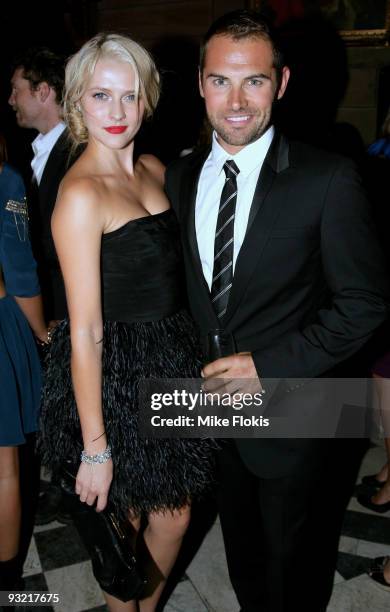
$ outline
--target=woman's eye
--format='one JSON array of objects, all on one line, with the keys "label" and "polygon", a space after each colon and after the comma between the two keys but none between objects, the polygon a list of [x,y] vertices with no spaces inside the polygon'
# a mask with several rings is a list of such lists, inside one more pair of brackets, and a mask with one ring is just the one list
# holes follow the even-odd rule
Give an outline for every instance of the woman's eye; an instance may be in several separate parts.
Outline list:
[{"label": "woman's eye", "polygon": [[107,99],[107,94],[106,94],[103,92],[95,92],[97,93],[93,94],[93,98],[99,100],[103,100]]},{"label": "woman's eye", "polygon": [[126,96],[125,99],[130,102],[134,102],[135,100],[135,94],[130,94]]}]

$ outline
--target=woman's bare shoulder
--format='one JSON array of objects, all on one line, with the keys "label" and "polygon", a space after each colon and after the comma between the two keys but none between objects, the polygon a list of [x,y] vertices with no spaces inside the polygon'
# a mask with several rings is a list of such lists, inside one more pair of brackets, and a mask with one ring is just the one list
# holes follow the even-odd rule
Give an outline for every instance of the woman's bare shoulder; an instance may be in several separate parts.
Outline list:
[{"label": "woman's bare shoulder", "polygon": [[164,184],[165,176],[165,166],[158,158],[153,155],[149,154],[143,154],[138,158],[136,166],[141,172],[146,173],[150,175],[161,184]]},{"label": "woman's bare shoulder", "polygon": [[97,177],[85,175],[68,173],[61,182],[59,189],[53,217],[56,218],[71,217],[76,218],[80,221],[84,218],[97,215],[98,217],[102,212],[102,187],[101,182]]}]

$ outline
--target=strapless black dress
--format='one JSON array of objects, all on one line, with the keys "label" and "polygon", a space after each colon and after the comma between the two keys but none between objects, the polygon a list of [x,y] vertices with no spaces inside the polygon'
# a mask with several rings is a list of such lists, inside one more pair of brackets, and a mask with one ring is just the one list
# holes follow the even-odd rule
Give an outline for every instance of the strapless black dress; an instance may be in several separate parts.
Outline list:
[{"label": "strapless black dress", "polygon": [[[102,239],[101,264],[104,323],[103,356],[103,408],[105,427],[114,462],[114,477],[110,491],[110,499],[125,516],[130,508],[136,514],[180,507],[189,499],[201,496],[212,482],[215,444],[212,440],[180,439],[143,439],[138,434],[138,383],[143,378],[182,378],[199,376],[201,360],[197,333],[192,320],[183,306],[183,293],[179,230],[175,215],[171,210],[165,212],[131,221],[117,230],[104,235]],[[39,447],[44,465],[59,469],[66,459],[78,465],[82,444],[79,420],[71,383],[69,323],[66,319],[57,328],[53,336],[47,367],[44,385]]]}]

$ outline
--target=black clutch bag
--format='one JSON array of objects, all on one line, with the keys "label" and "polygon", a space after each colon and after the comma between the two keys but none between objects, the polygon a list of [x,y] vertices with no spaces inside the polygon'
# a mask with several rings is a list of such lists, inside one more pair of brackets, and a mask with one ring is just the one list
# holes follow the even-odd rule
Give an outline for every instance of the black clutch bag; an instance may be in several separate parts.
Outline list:
[{"label": "black clutch bag", "polygon": [[94,507],[81,502],[75,492],[75,477],[71,471],[64,470],[61,479],[61,488],[65,495],[66,508],[71,514],[74,524],[85,547],[90,556],[94,575],[101,588],[106,592],[124,602],[138,598],[147,583],[139,571],[131,543],[131,526],[128,521],[120,521],[117,517],[113,508],[108,505],[103,512],[96,512]]}]

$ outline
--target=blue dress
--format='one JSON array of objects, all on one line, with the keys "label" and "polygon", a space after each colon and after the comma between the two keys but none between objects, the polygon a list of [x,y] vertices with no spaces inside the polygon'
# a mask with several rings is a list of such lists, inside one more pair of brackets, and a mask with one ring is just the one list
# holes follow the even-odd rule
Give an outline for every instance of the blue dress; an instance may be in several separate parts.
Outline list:
[{"label": "blue dress", "polygon": [[367,151],[370,156],[377,156],[386,158],[390,159],[390,137],[384,137],[379,139],[374,142],[369,146]]},{"label": "blue dress", "polygon": [[13,297],[33,297],[40,293],[36,270],[36,264],[32,254],[28,232],[28,219],[24,185],[21,177],[9,164],[4,164],[0,177],[0,266],[7,296],[0,298],[0,446],[15,446],[25,443],[25,434],[37,431],[40,400],[41,380],[41,368],[36,346],[28,323]]}]

